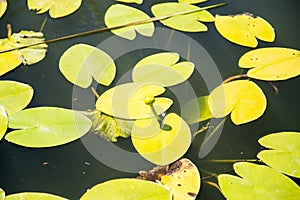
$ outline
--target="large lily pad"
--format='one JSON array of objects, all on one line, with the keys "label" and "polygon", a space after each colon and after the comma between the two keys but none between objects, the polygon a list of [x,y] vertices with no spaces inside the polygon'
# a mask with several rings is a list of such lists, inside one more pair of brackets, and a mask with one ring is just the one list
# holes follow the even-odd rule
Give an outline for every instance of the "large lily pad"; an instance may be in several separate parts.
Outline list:
[{"label": "large lily pad", "polygon": [[66,200],[68,199],[59,196],[47,193],[35,192],[21,192],[23,193],[18,193],[9,195],[5,197],[5,200]]}]

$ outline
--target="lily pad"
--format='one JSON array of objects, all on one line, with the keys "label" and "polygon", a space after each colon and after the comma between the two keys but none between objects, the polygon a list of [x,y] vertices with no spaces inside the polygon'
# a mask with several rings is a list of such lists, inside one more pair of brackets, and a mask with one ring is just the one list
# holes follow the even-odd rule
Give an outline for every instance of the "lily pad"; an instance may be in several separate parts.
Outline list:
[{"label": "lily pad", "polygon": [[115,0],[119,2],[130,3],[142,4],[143,2],[143,0]]},{"label": "lily pad", "polygon": [[183,3],[195,4],[205,2],[208,0],[178,0],[178,2]]},{"label": "lily pad", "polygon": [[18,193],[9,195],[5,197],[5,200],[66,200],[68,199],[59,196],[47,193],[33,192],[21,192],[23,193]]},{"label": "lily pad", "polygon": [[91,85],[93,77],[98,83],[106,86],[110,85],[114,78],[116,73],[116,67],[112,58],[107,54],[103,51],[95,47],[85,44],[76,44],[67,49],[63,54],[60,59],[59,64],[59,68],[62,73],[70,82],[83,88],[86,88]]},{"label": "lily pad", "polygon": [[92,122],[85,116],[76,111],[61,108],[53,107],[38,107],[36,108],[32,108],[17,112],[9,116],[9,128],[14,129],[22,129],[9,132],[5,137],[6,140],[19,145],[27,147],[41,148],[44,147],[51,147],[68,143],[75,140],[79,138],[85,134],[90,130]]},{"label": "lily pad", "polygon": [[4,200],[5,198],[5,192],[1,187],[0,189],[0,200]]},{"label": "lily pad", "polygon": [[3,106],[0,106],[0,140],[2,139],[6,132],[8,124],[8,117],[6,112]]},{"label": "lily pad", "polygon": [[6,0],[2,0],[1,2],[0,0],[0,18],[3,16],[7,8],[7,1]]}]

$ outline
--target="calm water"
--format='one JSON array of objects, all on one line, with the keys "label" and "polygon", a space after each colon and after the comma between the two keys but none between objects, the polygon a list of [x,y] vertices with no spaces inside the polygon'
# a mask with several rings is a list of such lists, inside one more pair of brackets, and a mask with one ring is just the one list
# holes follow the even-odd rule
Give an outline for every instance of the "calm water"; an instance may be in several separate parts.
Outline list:
[{"label": "calm water", "polygon": [[[124,177],[134,177],[138,174],[121,171],[115,168],[126,168],[127,163],[117,162],[119,166],[111,168],[94,157],[80,140],[58,147],[42,149],[33,149],[20,147],[1,140],[0,145],[0,186],[9,194],[24,191],[39,191],[57,194],[72,199],[78,199],[87,189],[96,184],[110,179]],[[205,177],[204,169],[216,173],[224,173],[232,170],[231,164],[218,163],[204,163],[203,160],[218,159],[231,159],[254,158],[260,149],[257,139],[266,134],[285,130],[294,131],[300,131],[299,116],[300,112],[299,97],[300,81],[298,77],[290,80],[275,83],[280,91],[277,95],[268,84],[256,81],[262,88],[268,100],[268,106],[266,112],[259,120],[240,126],[235,126],[228,119],[224,126],[219,140],[211,152],[204,158],[200,159],[198,155],[201,144],[205,135],[199,135],[194,141],[186,156],[194,162]],[[31,66],[22,66],[1,77],[1,80],[15,80],[30,84],[35,90],[34,98],[28,107],[47,106],[54,106],[70,108],[74,105],[83,109],[93,108],[91,104],[84,102],[85,98],[78,99],[79,103],[74,103],[74,91],[84,95],[85,91],[75,88],[63,77],[58,68],[58,61],[63,52],[70,46],[77,43],[85,43],[96,46],[100,43],[107,40],[112,36],[111,32],[107,32],[49,44],[47,56],[43,61]],[[56,20],[49,18],[48,14],[38,15],[28,10],[24,1],[10,0],[7,13],[0,21],[0,30],[1,38],[6,37],[6,24],[11,23],[14,33],[23,30],[39,30],[43,21],[48,18],[43,31],[46,39],[50,39],[70,34],[89,30],[104,27],[103,18],[105,11],[115,1],[105,1],[85,0],[78,11],[70,16]],[[259,42],[260,47],[269,46],[279,46],[300,49],[300,32],[299,23],[300,15],[298,11],[300,2],[296,0],[283,1],[261,0],[242,0],[236,1],[230,0],[227,6],[210,10],[214,14],[232,14],[248,12],[261,16],[270,22],[276,30],[276,41],[272,43]],[[250,49],[229,43],[216,32],[213,23],[207,23],[209,31],[205,33],[190,33],[184,35],[198,42],[210,55],[224,79],[240,73],[237,63],[239,57]],[[130,52],[117,58],[118,74],[115,83],[122,79],[126,80],[126,74],[135,63],[144,56],[157,52],[153,47]],[[207,79],[214,84],[219,84],[218,79],[214,77],[203,77],[199,73],[195,73],[190,81],[197,95],[206,95],[208,91],[208,86],[204,84]],[[202,184],[201,191],[197,199],[223,199],[222,195],[212,186]],[[116,146],[129,151],[134,151],[129,140],[120,139]],[[150,13],[150,6],[164,1],[147,1],[141,6],[137,6],[146,12]],[[169,37],[153,39],[154,43],[162,39],[171,41],[170,46],[176,47],[175,35]],[[109,148],[99,148],[108,158],[112,153]],[[173,111],[179,112],[179,101],[176,101]],[[222,1],[211,0],[202,5],[214,4]],[[116,46],[111,45],[111,54],[115,52]],[[150,167],[149,163],[142,162],[141,166]],[[174,95],[173,91],[168,91],[167,95]],[[163,27],[160,23],[156,23],[156,27]],[[133,45],[141,45],[133,41]],[[100,92],[107,88],[101,87]]]}]

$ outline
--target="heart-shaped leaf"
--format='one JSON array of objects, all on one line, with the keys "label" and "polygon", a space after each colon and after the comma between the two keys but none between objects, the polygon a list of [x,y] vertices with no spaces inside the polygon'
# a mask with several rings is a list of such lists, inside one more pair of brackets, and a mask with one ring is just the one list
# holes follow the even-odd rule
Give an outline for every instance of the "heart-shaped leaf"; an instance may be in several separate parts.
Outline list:
[{"label": "heart-shaped leaf", "polygon": [[59,196],[47,193],[35,192],[21,192],[23,193],[18,193],[9,195],[5,197],[5,200],[38,200],[66,200],[68,199]]},{"label": "heart-shaped leaf", "polygon": [[1,2],[0,0],[0,18],[3,16],[7,8],[7,1],[6,0],[2,0]]},{"label": "heart-shaped leaf", "polygon": [[112,58],[107,54],[103,51],[95,47],[85,44],[76,44],[67,49],[63,54],[60,59],[59,64],[59,68],[62,73],[70,82],[83,88],[87,88],[92,82],[92,77],[99,83],[106,86],[110,85],[114,78],[116,73],[116,67]]},{"label": "heart-shaped leaf", "polygon": [[3,106],[0,106],[0,140],[2,139],[6,132],[8,124],[8,117],[6,112]]},{"label": "heart-shaped leaf", "polygon": [[22,146],[38,148],[45,147],[50,147],[65,144],[69,142],[73,141],[79,138],[88,132],[91,126],[91,121],[87,117],[76,111],[61,108],[53,107],[39,107],[35,108],[32,108],[21,111],[9,116],[9,128],[16,129],[22,129],[9,132],[4,138],[9,141]]}]

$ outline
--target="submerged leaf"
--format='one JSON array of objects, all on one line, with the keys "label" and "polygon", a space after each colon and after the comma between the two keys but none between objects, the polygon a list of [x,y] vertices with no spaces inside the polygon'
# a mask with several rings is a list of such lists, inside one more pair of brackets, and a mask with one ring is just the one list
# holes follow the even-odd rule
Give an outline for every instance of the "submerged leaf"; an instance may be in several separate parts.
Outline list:
[{"label": "submerged leaf", "polygon": [[25,108],[30,102],[33,96],[33,88],[29,85],[18,82],[12,81],[7,81],[1,80],[0,83],[0,105],[2,105],[5,109],[8,115],[10,115]]},{"label": "submerged leaf", "polygon": [[91,126],[91,121],[87,117],[76,111],[61,108],[53,107],[39,107],[35,108],[32,108],[21,111],[9,116],[9,128],[16,129],[20,129],[8,133],[4,138],[9,141],[22,146],[38,148],[45,147],[50,147],[65,144],[69,142],[73,141],[79,138],[88,132]]},{"label": "submerged leaf", "polygon": [[248,71],[247,76],[253,78],[261,80],[272,81],[285,80],[294,77],[298,76],[300,73],[300,51],[294,49],[278,47],[269,47],[263,48],[253,50],[246,53],[239,59],[239,66],[242,68],[253,68]]},{"label": "submerged leaf", "polygon": [[285,200],[289,200],[300,199],[300,187],[296,184],[293,181],[276,170],[266,166],[254,164],[246,162],[240,162],[234,164],[234,170],[241,178],[232,175],[222,174],[218,176],[218,180],[221,191],[226,198],[232,200],[242,200],[264,199]]},{"label": "submerged leaf", "polygon": [[219,118],[228,115],[231,111],[231,118],[234,123],[238,125],[252,121],[260,117],[264,112],[266,108],[267,103],[266,98],[262,90],[254,82],[246,80],[239,80],[226,83],[221,85],[214,89],[209,96],[208,101],[209,107],[213,117]]},{"label": "submerged leaf", "polygon": [[[135,22],[150,19],[150,17],[145,13],[135,8],[128,6],[120,4],[115,4],[108,8],[108,9],[105,14],[104,20],[107,27],[110,28]],[[111,32],[117,35],[126,39],[133,40],[136,36],[135,30],[139,33],[144,36],[150,37],[153,35],[154,31],[154,23],[152,22],[148,22],[150,23],[145,23],[137,25],[133,25],[115,29],[111,30]]]},{"label": "submerged leaf", "polygon": [[[200,22],[213,22],[214,18],[212,14],[205,10],[201,10],[201,11],[189,13],[190,14],[179,15],[173,16],[166,19],[160,20],[161,23],[174,29],[189,32],[199,32],[206,31],[208,30],[206,26],[202,23]],[[200,10],[202,8],[200,8],[196,6],[184,3],[168,2],[169,3],[165,3],[157,4],[151,7],[152,14],[156,17],[167,16],[171,14],[183,12]]]},{"label": "submerged leaf", "polygon": [[280,171],[288,175],[295,177],[300,178],[300,161],[299,163],[300,157],[300,132],[281,132],[279,133],[275,133],[267,135],[259,139],[258,142],[263,146],[272,149],[270,150],[263,150],[256,156],[260,159],[265,163],[271,167]]},{"label": "submerged leaf", "polygon": [[153,82],[158,83],[165,87],[173,86],[181,83],[185,81],[190,77],[193,72],[194,68],[194,64],[191,62],[182,62],[176,63],[179,59],[179,55],[176,53],[157,53],[144,58],[136,64],[134,68],[132,73],[132,77],[133,81],[138,82]]},{"label": "submerged leaf", "polygon": [[23,193],[18,193],[9,195],[5,197],[5,200],[66,200],[68,199],[59,196],[47,193],[33,192],[21,192]]},{"label": "submerged leaf", "polygon": [[143,0],[115,0],[119,2],[130,3],[142,4],[143,2]]},{"label": "submerged leaf", "polygon": [[103,51],[95,47],[85,44],[76,44],[67,49],[63,54],[60,59],[59,64],[59,68],[62,73],[70,82],[83,88],[87,88],[92,82],[93,77],[97,82],[106,86],[110,85],[114,78],[116,73],[116,67],[112,58],[107,54]]},{"label": "submerged leaf", "polygon": [[7,8],[7,1],[5,0],[1,0],[0,3],[0,18],[3,16]]},{"label": "submerged leaf", "polygon": [[42,0],[44,1],[38,0],[27,0],[27,3],[29,10],[36,10],[38,15],[46,12],[49,10],[49,13],[52,18],[58,18],[66,16],[71,14],[78,10],[81,5],[82,1],[83,0]]},{"label": "submerged leaf", "polygon": [[0,140],[2,139],[6,132],[8,124],[8,117],[6,112],[3,106],[0,105]]},{"label": "submerged leaf", "polygon": [[132,199],[139,200],[172,200],[172,193],[168,189],[161,185],[153,182],[143,180],[126,178],[116,179],[107,181],[94,186],[85,193],[79,200],[94,200],[92,199],[103,200],[113,199],[120,200],[134,200]]},{"label": "submerged leaf", "polygon": [[268,42],[273,42],[275,39],[275,33],[273,27],[266,21],[262,18],[258,16],[254,16],[248,13],[243,13],[245,14],[241,14],[226,16],[216,15],[215,21],[215,25],[217,30],[222,36],[230,41],[239,45],[251,47],[256,47],[258,44],[257,38],[258,39]]}]

